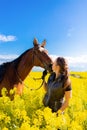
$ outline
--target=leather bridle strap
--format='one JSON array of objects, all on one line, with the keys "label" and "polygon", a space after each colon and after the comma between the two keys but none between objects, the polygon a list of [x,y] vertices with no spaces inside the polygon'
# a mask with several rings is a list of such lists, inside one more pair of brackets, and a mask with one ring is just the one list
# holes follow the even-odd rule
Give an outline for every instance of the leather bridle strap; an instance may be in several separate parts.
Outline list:
[{"label": "leather bridle strap", "polygon": [[[48,68],[45,68],[46,67],[46,63],[44,61],[43,63],[43,59],[42,61],[39,55],[38,56],[34,49],[33,47],[33,58],[31,59],[33,59],[32,63],[34,64],[34,57],[36,56],[44,66],[44,68],[46,69]],[[43,55],[43,54],[42,53],[42,55]]]},{"label": "leather bridle strap", "polygon": [[[45,63],[41,60],[40,56],[36,54],[34,48],[33,49],[33,53],[32,60],[32,64],[34,64],[34,56],[37,56],[44,66],[45,67],[46,67],[46,63]],[[30,88],[25,84],[24,83],[20,77],[18,71],[15,69],[16,74],[20,83],[24,85],[25,87]],[[38,80],[42,79],[43,80],[40,86],[41,87],[35,88],[37,89],[32,88],[29,90],[37,90],[41,88],[44,82],[44,80],[43,76],[40,78],[33,78],[33,80]]]}]

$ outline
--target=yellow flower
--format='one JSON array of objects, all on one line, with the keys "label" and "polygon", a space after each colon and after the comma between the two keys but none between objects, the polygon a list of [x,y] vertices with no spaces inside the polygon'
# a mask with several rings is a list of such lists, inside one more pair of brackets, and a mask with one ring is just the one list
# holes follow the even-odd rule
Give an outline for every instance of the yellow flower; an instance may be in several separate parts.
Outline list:
[{"label": "yellow flower", "polygon": [[21,128],[20,126],[19,130],[30,130],[30,125],[27,123],[22,123]]},{"label": "yellow flower", "polygon": [[5,127],[1,130],[9,130],[9,129]]},{"label": "yellow flower", "polygon": [[9,116],[6,116],[5,119],[5,123],[7,123],[5,124],[10,123],[11,119]]}]

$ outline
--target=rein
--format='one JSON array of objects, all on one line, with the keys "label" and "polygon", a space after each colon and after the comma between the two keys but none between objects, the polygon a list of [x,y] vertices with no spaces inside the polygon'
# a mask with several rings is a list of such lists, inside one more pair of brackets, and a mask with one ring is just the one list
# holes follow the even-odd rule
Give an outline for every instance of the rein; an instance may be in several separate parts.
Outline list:
[{"label": "rein", "polygon": [[[32,59],[33,62],[32,63],[34,64],[34,57],[36,56],[44,66],[44,69],[46,67],[46,63],[44,63],[42,59],[40,57],[36,52],[37,50],[33,48],[33,61]],[[42,53],[42,55],[43,55],[43,54]]]},{"label": "rein", "polygon": [[[36,88],[30,88],[31,92],[33,90],[39,90],[42,86],[44,82],[43,76],[40,78],[38,78],[30,77],[34,80],[38,80],[42,79],[43,80],[41,84],[38,88],[34,89]],[[20,83],[22,84],[27,88],[29,88],[29,86],[24,83],[20,77],[16,69],[15,71],[17,76]]]}]

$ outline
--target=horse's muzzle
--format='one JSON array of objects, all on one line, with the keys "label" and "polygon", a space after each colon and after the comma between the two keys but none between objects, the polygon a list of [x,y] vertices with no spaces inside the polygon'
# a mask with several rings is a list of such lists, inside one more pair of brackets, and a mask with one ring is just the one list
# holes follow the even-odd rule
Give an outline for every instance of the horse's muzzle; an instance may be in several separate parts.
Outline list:
[{"label": "horse's muzzle", "polygon": [[51,63],[48,67],[48,70],[50,73],[54,71],[52,69],[52,65]]}]

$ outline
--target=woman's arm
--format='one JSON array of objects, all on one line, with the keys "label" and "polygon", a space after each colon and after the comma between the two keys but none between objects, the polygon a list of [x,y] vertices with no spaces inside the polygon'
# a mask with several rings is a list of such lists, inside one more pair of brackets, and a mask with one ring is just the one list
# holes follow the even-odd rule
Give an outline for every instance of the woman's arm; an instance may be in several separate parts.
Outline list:
[{"label": "woman's arm", "polygon": [[62,106],[58,111],[64,112],[62,111],[66,110],[64,109],[68,107],[70,98],[72,97],[72,90],[68,91],[65,91],[65,96],[64,94],[65,99],[63,105]]}]

